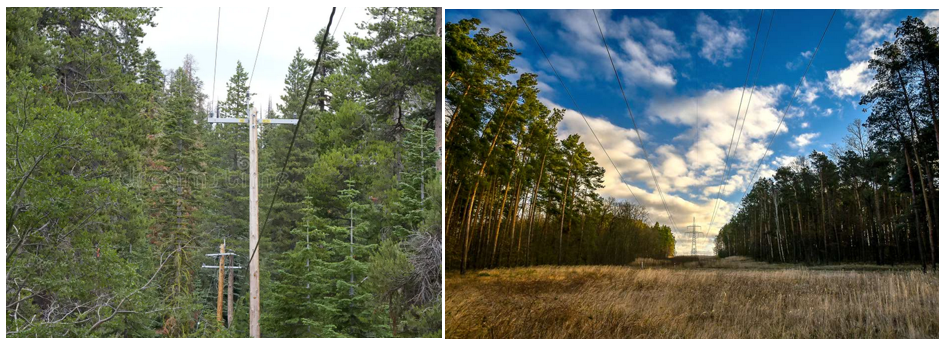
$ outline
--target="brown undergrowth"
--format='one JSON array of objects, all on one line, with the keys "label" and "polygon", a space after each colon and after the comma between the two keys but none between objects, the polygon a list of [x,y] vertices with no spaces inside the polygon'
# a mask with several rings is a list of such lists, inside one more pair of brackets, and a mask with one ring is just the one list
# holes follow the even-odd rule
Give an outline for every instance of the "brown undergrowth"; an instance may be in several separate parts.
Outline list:
[{"label": "brown undergrowth", "polygon": [[894,270],[868,265],[848,265],[813,267],[773,265],[738,258],[718,259],[703,258],[698,261],[654,261],[625,266],[550,266],[472,271],[465,276],[449,272],[446,281],[446,334],[448,338],[938,338],[938,273],[927,274],[905,267]]}]

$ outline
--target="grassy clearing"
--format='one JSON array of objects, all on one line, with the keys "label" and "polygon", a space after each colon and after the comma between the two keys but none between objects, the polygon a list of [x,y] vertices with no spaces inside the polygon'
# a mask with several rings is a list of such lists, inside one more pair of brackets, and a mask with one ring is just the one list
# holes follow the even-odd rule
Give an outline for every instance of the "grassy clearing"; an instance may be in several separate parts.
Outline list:
[{"label": "grassy clearing", "polygon": [[735,258],[721,260],[704,258],[697,262],[673,263],[666,261],[639,262],[632,266],[600,266],[540,267],[486,270],[461,275],[448,272],[446,283],[446,334],[448,338],[938,338],[938,273],[925,274],[916,270],[886,270],[870,265],[850,265],[807,267],[773,265]]}]

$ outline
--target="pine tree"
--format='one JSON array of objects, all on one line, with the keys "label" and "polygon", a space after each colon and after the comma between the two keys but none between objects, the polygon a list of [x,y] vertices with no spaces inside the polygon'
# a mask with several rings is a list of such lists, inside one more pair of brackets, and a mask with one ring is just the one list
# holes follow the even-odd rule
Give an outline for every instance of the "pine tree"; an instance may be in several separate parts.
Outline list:
[{"label": "pine tree", "polygon": [[373,299],[371,292],[363,284],[367,276],[367,262],[371,252],[378,244],[368,240],[375,238],[367,217],[371,210],[371,206],[358,202],[360,191],[354,188],[355,180],[345,180],[347,188],[339,190],[338,197],[348,214],[328,223],[326,239],[323,244],[329,255],[325,265],[329,273],[329,282],[334,281],[326,296],[326,305],[332,306],[337,312],[332,320],[338,331],[350,337],[379,337],[387,334],[378,316],[371,311]]},{"label": "pine tree", "polygon": [[196,121],[205,117],[199,104],[202,97],[199,91],[199,81],[186,68],[178,68],[169,78],[165,109],[161,118],[161,132],[158,136],[157,154],[150,167],[156,184],[152,186],[154,202],[151,206],[155,242],[161,247],[181,249],[175,253],[164,276],[165,299],[173,309],[164,323],[169,335],[183,335],[189,332],[188,328],[194,312],[198,307],[195,302],[196,269],[201,256],[193,249],[202,244],[204,234],[201,229],[202,207],[206,199],[204,163],[207,159],[203,146],[201,128]]},{"label": "pine tree", "polygon": [[[212,174],[214,213],[208,219],[217,242],[222,242],[224,237],[228,244],[234,248],[244,248],[248,247],[248,167],[248,124],[214,124],[207,134],[207,140]],[[249,87],[247,83],[248,75],[238,60],[235,74],[227,81],[227,97],[219,107],[219,117],[246,118],[250,100]]]},{"label": "pine tree", "polygon": [[293,249],[282,254],[274,261],[271,294],[265,296],[267,311],[264,315],[264,324],[274,337],[317,337],[322,338],[339,336],[335,325],[331,324],[334,316],[340,312],[332,305],[325,303],[323,295],[333,290],[334,282],[331,278],[331,272],[325,261],[330,258],[329,250],[323,245],[327,242],[326,220],[317,217],[311,208],[307,208],[302,211],[307,215],[303,227],[293,229],[291,235],[297,240]]}]

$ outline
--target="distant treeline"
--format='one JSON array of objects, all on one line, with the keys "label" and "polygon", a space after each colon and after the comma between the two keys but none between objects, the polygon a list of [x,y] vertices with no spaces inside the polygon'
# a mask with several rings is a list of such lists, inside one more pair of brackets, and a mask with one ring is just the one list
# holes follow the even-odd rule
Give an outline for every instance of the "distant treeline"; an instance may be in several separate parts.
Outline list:
[{"label": "distant treeline", "polygon": [[493,34],[486,28],[479,28],[479,19],[466,19],[446,24],[446,94],[448,119],[445,132],[446,182],[447,268],[462,270],[503,266],[522,266],[542,264],[622,264],[631,262],[638,257],[665,257],[673,253],[674,240],[669,227],[646,223],[647,216],[642,207],[630,203],[604,199],[595,192],[602,186],[604,172],[577,134],[559,140],[556,129],[564,114],[564,109],[550,110],[539,101],[536,75],[523,72],[514,83],[508,79],[517,72],[510,64],[519,54],[501,33]]},{"label": "distant treeline", "polygon": [[716,240],[716,251],[720,256],[741,255],[769,261],[816,263],[855,261],[873,261],[879,264],[907,262],[937,263],[938,251],[938,28],[928,27],[918,18],[907,17],[896,31],[894,42],[886,42],[875,50],[869,65],[876,83],[859,103],[871,112],[866,122],[856,121],[850,125],[842,147],[835,146],[828,154],[813,152],[806,157],[799,157],[789,166],[778,168],[773,177],[757,181],[742,201],[741,208],[721,230]]}]

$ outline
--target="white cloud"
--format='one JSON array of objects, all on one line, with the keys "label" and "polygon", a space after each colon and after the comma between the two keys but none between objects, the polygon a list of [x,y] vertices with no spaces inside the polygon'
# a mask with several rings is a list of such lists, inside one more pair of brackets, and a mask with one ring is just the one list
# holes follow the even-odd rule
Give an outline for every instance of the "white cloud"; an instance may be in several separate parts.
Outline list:
[{"label": "white cloud", "polygon": [[773,159],[772,164],[775,168],[782,167],[786,167],[790,166],[795,162],[796,158],[795,156],[786,155],[782,155]]},{"label": "white cloud", "polygon": [[[693,217],[705,227],[709,221],[715,201],[699,195],[696,200],[683,197],[687,190],[710,182],[695,176],[685,158],[671,145],[663,145],[652,149],[651,158],[663,195],[663,200],[656,190],[647,163],[643,158],[643,152],[637,144],[637,136],[634,130],[618,126],[603,118],[586,116],[589,123],[623,176],[623,182],[583,120],[580,114],[573,110],[566,109],[563,119],[558,128],[560,140],[571,134],[578,134],[596,160],[605,171],[603,188],[597,192],[603,196],[635,202],[639,201],[653,220],[665,224],[671,224],[664,206],[664,200],[678,227],[674,232],[682,231]],[[718,233],[718,228],[732,215],[734,208],[728,201],[720,201],[712,234]],[[564,108],[546,99],[540,100],[550,108]],[[647,133],[641,133],[646,143],[650,143]]]},{"label": "white cloud", "polygon": [[805,128],[807,128],[811,125],[807,122],[803,122],[800,127],[804,129]]},{"label": "white cloud", "polygon": [[746,32],[733,23],[726,27],[722,26],[714,19],[702,12],[697,15],[696,25],[695,38],[702,41],[703,45],[698,54],[714,64],[721,62],[725,65],[728,65],[728,60],[738,55],[746,44],[747,38]]},{"label": "white cloud", "polygon": [[808,145],[816,138],[821,134],[819,133],[804,133],[797,136],[793,137],[793,141],[789,144],[794,148],[802,150]]},{"label": "white cloud", "polygon": [[[733,139],[733,126],[742,93],[741,88],[719,90],[709,90],[701,95],[660,100],[652,102],[647,113],[671,124],[694,128],[694,136],[699,136],[699,140],[692,144],[685,155],[691,168],[706,169],[709,175],[722,174],[724,163],[725,153]],[[740,113],[739,129],[743,129],[739,146],[734,149],[736,162],[743,162],[760,157],[762,149],[756,148],[752,145],[774,132],[781,114],[775,107],[779,96],[784,90],[783,86],[756,88],[749,103],[747,94]],[[748,116],[744,115],[748,103]],[[697,100],[700,106],[697,111]],[[786,130],[783,123],[782,131]]]},{"label": "white cloud", "polygon": [[688,52],[685,49],[677,40],[674,32],[663,28],[651,20],[638,18],[632,18],[624,17],[619,26],[623,31],[626,30],[628,34],[638,37],[645,45],[652,58],[657,61],[664,61],[676,58],[685,58],[689,56]]},{"label": "white cloud", "polygon": [[933,27],[937,27],[938,29],[938,14],[939,10],[933,10],[928,12],[923,16],[922,21],[928,26]]},{"label": "white cloud", "polygon": [[843,97],[863,95],[868,92],[875,82],[873,79],[872,72],[868,67],[869,65],[867,61],[861,61],[852,64],[846,68],[827,72],[827,82],[829,87],[834,94],[839,97]]},{"label": "white cloud", "polygon": [[672,65],[657,65],[649,58],[647,50],[639,43],[631,39],[625,39],[620,45],[630,57],[630,59],[617,62],[618,67],[624,76],[630,76],[632,81],[636,77],[641,77],[648,81],[654,85],[666,87],[671,87],[675,85],[674,70]]},{"label": "white cloud", "polygon": [[[676,86],[676,72],[669,60],[687,57],[686,50],[677,41],[674,33],[661,27],[652,21],[645,19],[623,17],[620,21],[613,20],[609,10],[599,10],[597,16],[611,52],[610,56],[626,85],[639,85],[664,88]],[[601,40],[601,33],[596,25],[588,25],[595,22],[594,14],[589,10],[578,10],[574,11],[551,11],[550,16],[560,22],[561,28],[558,33],[561,41],[568,42],[576,54],[585,61],[591,61],[588,65],[597,70],[588,75],[602,76],[612,81],[613,72],[610,64],[608,53]]]},{"label": "white cloud", "polygon": [[847,11],[850,16],[860,23],[857,27],[855,37],[848,42],[846,50],[846,55],[850,61],[854,61],[865,60],[869,58],[873,50],[885,40],[891,39],[896,29],[896,25],[891,23],[884,23],[893,10],[884,10],[851,10]]},{"label": "white cloud", "polygon": [[822,88],[819,83],[811,83],[805,78],[799,91],[801,101],[809,105],[812,105],[814,101],[818,98],[818,94]]},{"label": "white cloud", "polygon": [[[502,10],[484,10],[480,12],[479,17],[482,23],[481,27],[489,28],[492,35],[502,31],[508,42],[512,44],[515,49],[522,50],[526,45],[522,40],[518,39],[517,34],[526,29],[521,19],[518,14],[512,11]],[[531,39],[527,42],[533,43]]]},{"label": "white cloud", "polygon": [[[730,198],[748,185],[757,163],[766,151],[766,139],[775,131],[780,113],[775,107],[778,100],[788,89],[783,85],[757,88],[748,106],[743,102],[742,108],[749,108],[747,120],[741,137],[733,152],[733,156],[730,160],[730,168],[724,178],[726,152],[733,137],[733,125],[742,90],[738,88],[731,89],[711,90],[692,96],[655,100],[649,105],[646,114],[666,123],[690,129],[673,140],[678,143],[670,155],[665,155],[660,170],[661,188],[688,196],[689,200],[700,206],[706,205],[706,220],[710,217],[717,192],[721,191],[721,198]],[[728,219],[735,207],[722,199],[713,232]],[[666,165],[682,160],[686,169],[670,170]],[[671,152],[667,144],[659,149]],[[741,113],[739,127],[743,127]],[[697,214],[698,221],[705,216]]]}]

